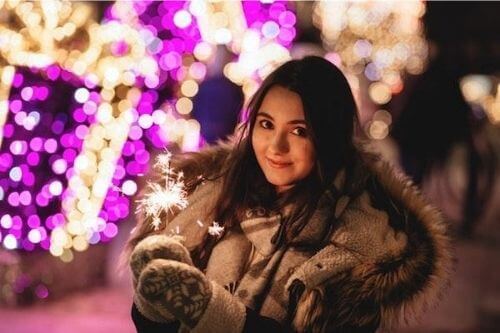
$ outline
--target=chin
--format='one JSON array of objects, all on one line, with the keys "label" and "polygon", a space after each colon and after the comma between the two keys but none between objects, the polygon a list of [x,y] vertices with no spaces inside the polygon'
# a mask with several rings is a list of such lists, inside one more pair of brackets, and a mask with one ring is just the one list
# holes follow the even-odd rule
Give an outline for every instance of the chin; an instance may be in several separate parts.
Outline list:
[{"label": "chin", "polygon": [[274,186],[278,187],[283,187],[292,186],[293,183],[290,182],[282,179],[270,178],[266,177],[267,181]]}]

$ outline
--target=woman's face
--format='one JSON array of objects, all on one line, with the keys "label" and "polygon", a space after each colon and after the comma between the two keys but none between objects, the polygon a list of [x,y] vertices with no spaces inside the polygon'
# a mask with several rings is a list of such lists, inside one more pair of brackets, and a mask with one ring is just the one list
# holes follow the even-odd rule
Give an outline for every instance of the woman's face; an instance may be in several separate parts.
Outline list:
[{"label": "woman's face", "polygon": [[252,134],[252,145],[258,162],[268,182],[274,185],[278,193],[293,187],[296,183],[309,175],[315,164],[315,152],[310,133],[305,121],[304,112],[301,99],[299,95],[285,88],[278,86],[274,86],[267,93],[258,111],[254,128]]}]

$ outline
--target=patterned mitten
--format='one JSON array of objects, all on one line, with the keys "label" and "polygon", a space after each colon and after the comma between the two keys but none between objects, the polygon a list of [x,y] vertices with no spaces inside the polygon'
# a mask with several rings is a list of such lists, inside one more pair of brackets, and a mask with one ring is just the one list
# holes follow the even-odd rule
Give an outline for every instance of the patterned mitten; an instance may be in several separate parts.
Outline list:
[{"label": "patterned mitten", "polygon": [[[163,235],[153,235],[144,239],[136,245],[130,259],[130,265],[133,275],[134,290],[137,290],[137,283],[140,275],[145,267],[151,260],[160,258],[167,259],[176,260],[187,264],[192,265],[192,261],[190,257],[189,252],[181,243],[182,238],[177,236],[171,237]],[[161,314],[136,291],[134,295],[134,302],[140,313],[150,320],[161,323],[174,321],[175,317],[167,312]]]},{"label": "patterned mitten", "polygon": [[181,242],[182,237],[178,236],[153,235],[147,237],[139,242],[135,247],[131,255],[130,265],[133,275],[134,288],[136,286],[139,277],[143,270],[150,261],[154,259],[168,259],[183,262],[192,266],[192,261],[189,252]]},{"label": "patterned mitten", "polygon": [[140,275],[137,290],[138,294],[146,300],[163,316],[171,314],[183,324],[184,329],[188,328],[192,333],[202,332],[221,333],[240,333],[243,329],[246,313],[245,305],[238,300],[222,287],[207,279],[201,271],[194,267],[177,261],[161,259],[154,259],[146,267]]}]

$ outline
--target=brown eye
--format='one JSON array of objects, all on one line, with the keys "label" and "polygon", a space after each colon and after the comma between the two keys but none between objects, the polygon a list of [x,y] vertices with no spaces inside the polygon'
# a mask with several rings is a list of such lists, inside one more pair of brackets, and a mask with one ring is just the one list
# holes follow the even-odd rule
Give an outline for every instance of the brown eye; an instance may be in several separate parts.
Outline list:
[{"label": "brown eye", "polygon": [[273,128],[273,124],[268,120],[263,120],[259,121],[260,128],[261,127],[265,129],[271,129]]},{"label": "brown eye", "polygon": [[306,128],[302,127],[297,127],[291,132],[295,135],[302,137],[307,137],[308,134]]}]

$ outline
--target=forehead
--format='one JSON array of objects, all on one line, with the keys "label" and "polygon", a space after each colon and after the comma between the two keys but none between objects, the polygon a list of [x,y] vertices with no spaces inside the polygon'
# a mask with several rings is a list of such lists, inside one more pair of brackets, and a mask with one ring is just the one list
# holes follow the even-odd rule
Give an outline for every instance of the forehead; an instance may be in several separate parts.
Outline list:
[{"label": "forehead", "polygon": [[298,94],[280,86],[273,86],[265,96],[263,101],[259,109],[260,112],[265,112],[276,119],[304,119],[304,112],[301,98]]}]

